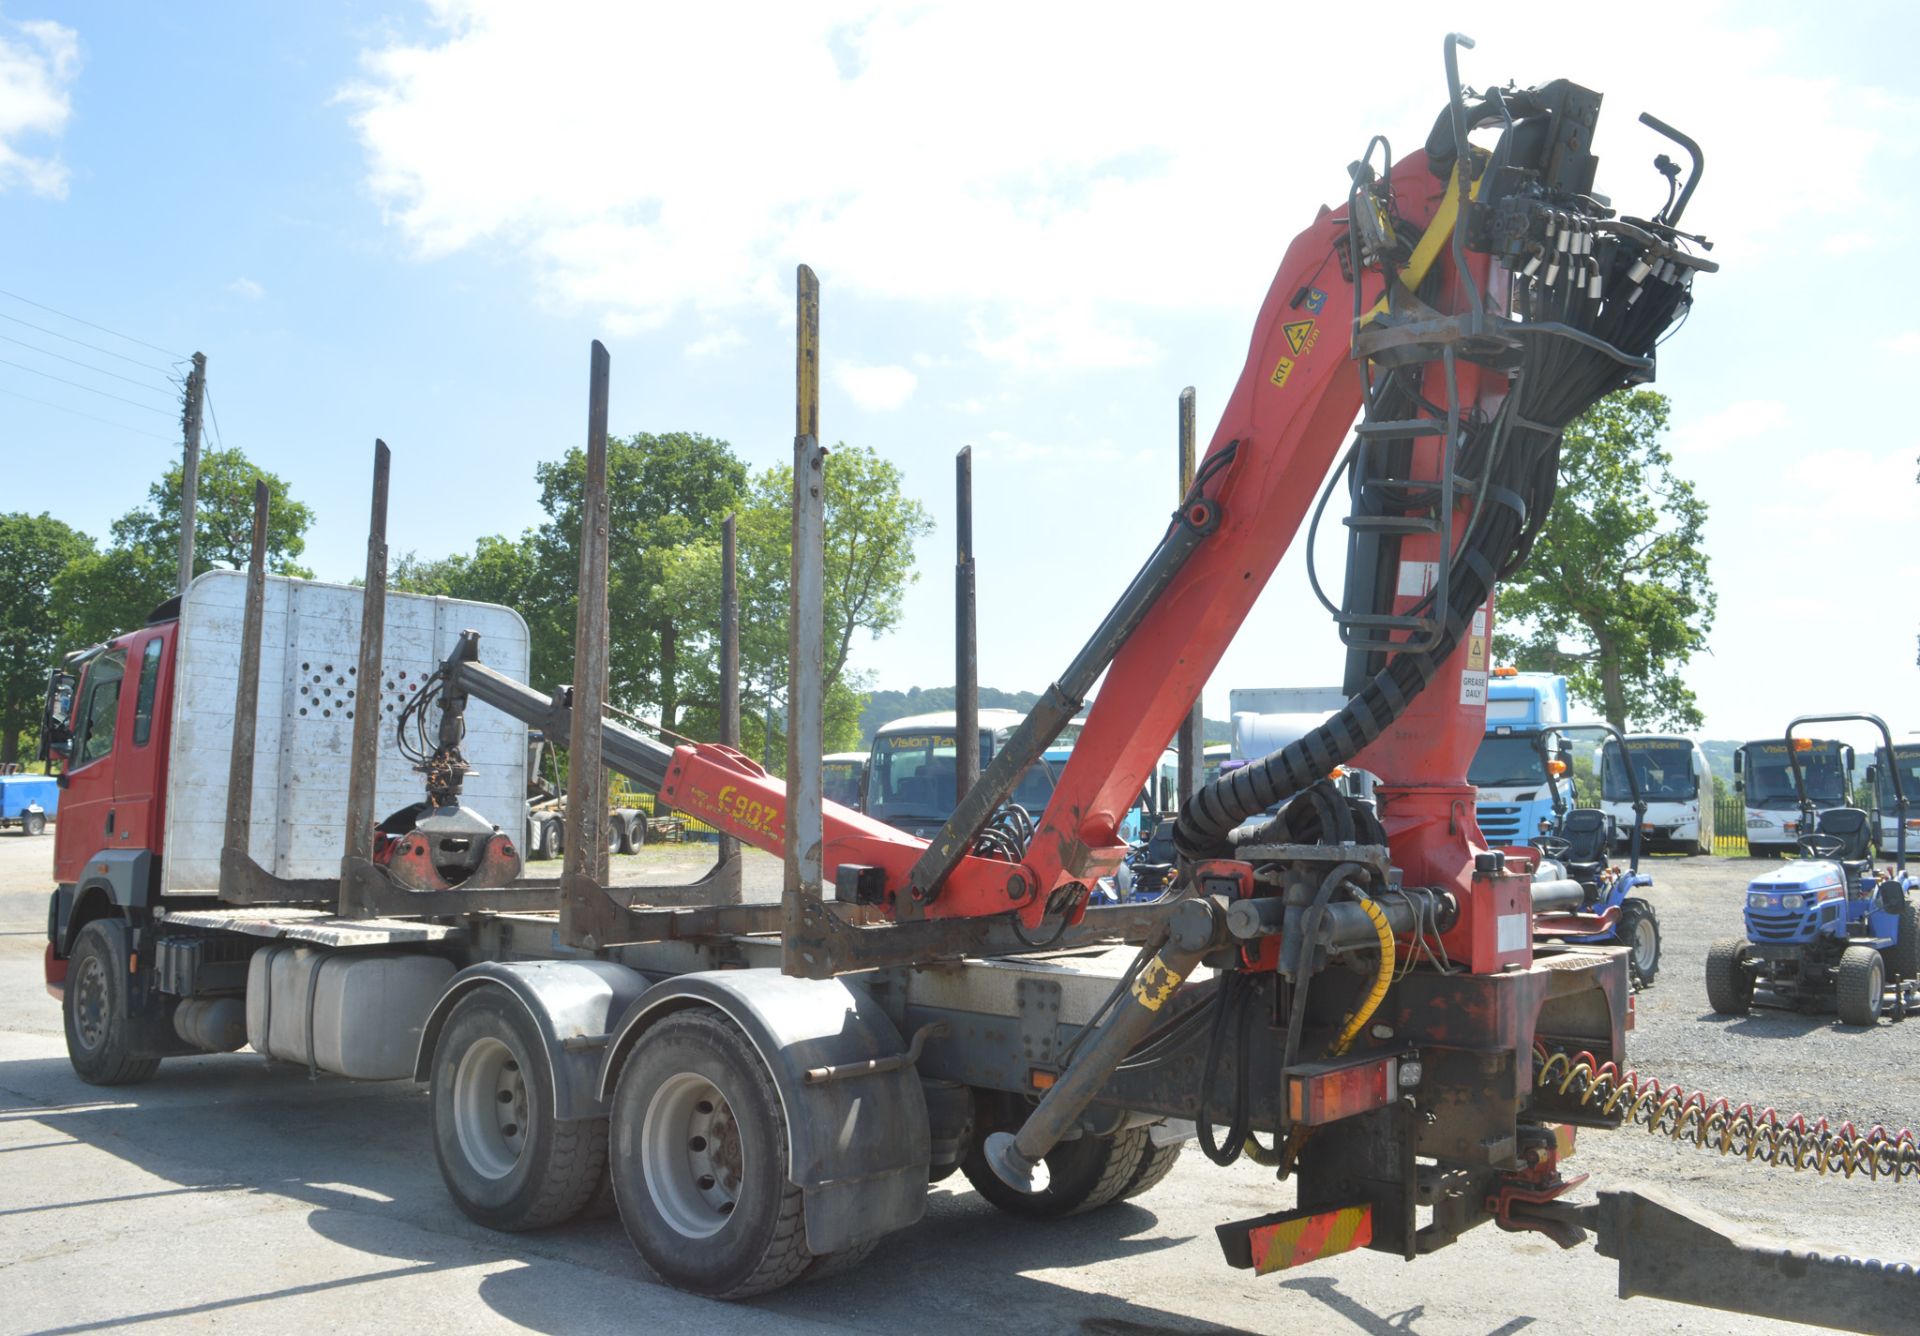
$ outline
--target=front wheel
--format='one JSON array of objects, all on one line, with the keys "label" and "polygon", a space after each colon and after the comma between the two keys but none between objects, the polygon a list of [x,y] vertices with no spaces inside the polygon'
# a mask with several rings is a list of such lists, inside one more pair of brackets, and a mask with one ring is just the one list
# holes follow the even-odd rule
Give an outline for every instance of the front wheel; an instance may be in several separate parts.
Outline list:
[{"label": "front wheel", "polygon": [[611,1119],[610,1168],[621,1219],[640,1256],[669,1284],[708,1297],[734,1299],[767,1293],[800,1279],[816,1261],[806,1246],[801,1189],[787,1179],[788,1133],[777,1091],[764,1065],[737,1027],[709,1011],[683,1011],[646,1030],[623,1068],[616,1087]]},{"label": "front wheel", "polygon": [[578,1215],[591,1201],[605,1174],[607,1126],[603,1119],[559,1120],[553,1106],[553,1080],[543,1038],[524,1008],[495,987],[481,987],[458,1002],[436,1041],[432,1064],[431,1120],[434,1148],[447,1189],[463,1213],[484,1226],[510,1233],[556,1225]]},{"label": "front wheel", "polygon": [[88,1084],[106,1086],[138,1083],[155,1075],[161,1059],[134,1054],[130,1022],[127,1016],[128,961],[125,925],[116,919],[100,919],[86,924],[75,939],[61,1004],[70,1063],[78,1076]]},{"label": "front wheel", "polygon": [[1750,1013],[1756,978],[1747,963],[1749,944],[1745,939],[1718,939],[1710,948],[1705,967],[1705,979],[1709,1005],[1715,1013],[1721,1015],[1744,1016]]},{"label": "front wheel", "polygon": [[1628,947],[1631,978],[1635,987],[1644,988],[1651,986],[1658,972],[1661,959],[1661,937],[1657,918],[1651,903],[1635,898],[1628,898],[1623,902],[1618,931],[1619,940]]},{"label": "front wheel", "polygon": [[1883,1005],[1885,986],[1885,966],[1880,951],[1864,946],[1850,946],[1843,952],[1837,969],[1836,988],[1836,1009],[1842,1023],[1854,1026],[1871,1027],[1877,1024]]}]

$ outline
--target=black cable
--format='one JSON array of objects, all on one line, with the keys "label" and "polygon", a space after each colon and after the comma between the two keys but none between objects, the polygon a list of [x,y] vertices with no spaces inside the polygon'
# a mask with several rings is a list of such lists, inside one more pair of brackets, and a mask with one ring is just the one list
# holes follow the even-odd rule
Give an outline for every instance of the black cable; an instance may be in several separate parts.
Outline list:
[{"label": "black cable", "polygon": [[119,352],[105,348],[4,312],[0,312],[0,318],[36,331],[56,337],[88,349],[164,375],[172,375],[172,369],[148,363]]},{"label": "black cable", "polygon": [[174,358],[184,359],[186,355],[163,348],[95,323],[69,314],[7,290],[0,290],[0,295],[49,312],[63,318]]}]

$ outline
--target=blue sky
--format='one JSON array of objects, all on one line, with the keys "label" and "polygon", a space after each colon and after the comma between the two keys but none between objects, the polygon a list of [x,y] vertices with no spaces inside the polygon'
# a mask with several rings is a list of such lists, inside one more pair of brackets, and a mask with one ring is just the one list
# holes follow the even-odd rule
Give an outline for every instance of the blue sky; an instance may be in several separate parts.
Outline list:
[{"label": "blue sky", "polygon": [[[0,0],[0,288],[176,353],[205,350],[221,437],[285,477],[317,511],[308,564],[336,579],[361,566],[371,439],[395,446],[394,547],[436,556],[538,521],[532,465],[583,439],[587,341],[613,350],[613,428],[721,435],[758,466],[790,450],[792,266],[809,261],[824,283],[825,438],[872,445],[900,461],[937,520],[901,632],[855,652],[882,687],[950,681],[951,455],[974,444],[984,682],[1037,689],[1064,665],[1140,561],[1172,503],[1175,396],[1196,385],[1204,441],[1244,359],[1250,323],[1280,255],[1376,130],[1411,148],[1441,105],[1440,39],[1451,21],[1480,39],[1463,70],[1477,84],[1570,77],[1605,91],[1600,188],[1634,211],[1654,201],[1653,140],[1633,119],[1650,109],[1703,141],[1709,168],[1688,220],[1719,242],[1693,318],[1661,355],[1677,462],[1713,507],[1708,540],[1721,601],[1711,652],[1688,669],[1715,736],[1764,733],[1797,711],[1865,707],[1916,730],[1920,504],[1913,416],[1875,392],[1908,379],[1920,342],[1895,221],[1915,215],[1908,59],[1920,26],[1899,6],[1667,5],[1665,26],[1600,22],[1588,11],[1497,26],[1483,7],[1413,8],[1365,40],[1281,6],[842,5],[76,5]],[[0,296],[0,357],[90,385],[87,391],[0,363],[0,508],[50,511],[96,535],[136,503],[173,452],[163,356]],[[1334,630],[1308,594],[1297,544],[1208,687],[1208,713],[1224,715],[1228,687],[1326,683],[1340,670]],[[44,356],[52,349],[153,385],[147,390]],[[22,326],[20,319],[97,343],[129,363]]]}]

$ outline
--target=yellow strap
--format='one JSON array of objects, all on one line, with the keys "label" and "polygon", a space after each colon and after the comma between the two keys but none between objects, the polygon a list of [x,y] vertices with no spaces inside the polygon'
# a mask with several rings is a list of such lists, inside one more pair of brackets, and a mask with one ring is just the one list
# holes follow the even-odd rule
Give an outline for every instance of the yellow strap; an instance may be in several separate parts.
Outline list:
[{"label": "yellow strap", "polygon": [[[1438,209],[1414,249],[1407,264],[1400,272],[1403,284],[1410,289],[1416,288],[1423,282],[1434,262],[1445,248],[1450,246],[1459,206],[1459,185],[1461,164],[1457,161]],[[1387,302],[1384,294],[1361,320],[1361,328],[1387,310]],[[1471,184],[1470,197],[1477,199],[1478,191],[1485,178],[1484,173]]]}]

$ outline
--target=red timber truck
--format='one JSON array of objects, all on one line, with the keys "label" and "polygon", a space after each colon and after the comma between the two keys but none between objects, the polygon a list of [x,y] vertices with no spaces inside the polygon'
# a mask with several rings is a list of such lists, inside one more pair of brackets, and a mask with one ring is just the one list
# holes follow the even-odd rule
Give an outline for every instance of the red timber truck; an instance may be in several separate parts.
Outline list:
[{"label": "red timber truck", "polygon": [[[929,1184],[958,1170],[1004,1211],[1055,1217],[1146,1191],[1192,1140],[1221,1164],[1250,1155],[1292,1185],[1285,1210],[1217,1226],[1227,1263],[1265,1273],[1362,1246],[1414,1259],[1489,1221],[1574,1245],[1591,1229],[1622,1266],[1620,1291],[1889,1332],[1920,1302],[1915,1277],[1753,1246],[1644,1191],[1573,1204],[1558,1164],[1570,1129],[1680,1118],[1624,1073],[1629,973],[1621,948],[1536,943],[1532,915],[1575,904],[1581,888],[1511,866],[1478,833],[1466,770],[1482,737],[1493,583],[1523,558],[1551,503],[1561,429],[1602,394],[1653,377],[1655,344],[1687,308],[1702,244],[1678,227],[1701,168],[1691,140],[1643,116],[1691,157],[1651,217],[1620,216],[1593,191],[1599,94],[1567,82],[1469,93],[1447,40],[1448,101],[1424,146],[1392,163],[1378,138],[1352,169],[1344,200],[1293,241],[1262,307],[1245,367],[1189,493],[1132,583],[940,829],[922,839],[820,798],[819,287],[800,270],[790,790],[737,749],[737,694],[723,704],[723,742],[671,745],[607,715],[606,352],[592,354],[575,682],[549,691],[525,684],[525,630],[509,610],[385,593],[387,449],[378,445],[365,591],[265,577],[263,488],[250,571],[203,576],[145,627],[77,657],[51,690],[46,746],[65,773],[46,961],[77,1072],[102,1085],[143,1079],[170,1055],[242,1048],[330,1074],[427,1083],[433,1145],[449,1195],[474,1220],[508,1232],[554,1225],[610,1194],[639,1253],[668,1282],[716,1298],[759,1294],[859,1259],[922,1216]],[[1089,905],[1090,891],[1128,852],[1117,828],[1332,471],[1357,416],[1343,468],[1353,506],[1340,626],[1352,699],[1302,738],[1202,787],[1178,815],[1176,892],[1157,904]],[[606,771],[788,864],[779,903],[742,903],[736,845],[691,887],[609,888],[605,855]],[[526,881],[516,840],[527,727],[570,738],[572,783],[562,876]],[[1019,777],[1083,707],[1105,678],[1043,813],[1008,804]],[[1911,1140],[1864,1137],[1820,1149],[1835,1164],[1920,1174]],[[1349,763],[1378,776],[1377,806],[1351,802],[1327,777]],[[1065,568],[1048,606],[1080,601]]]}]

